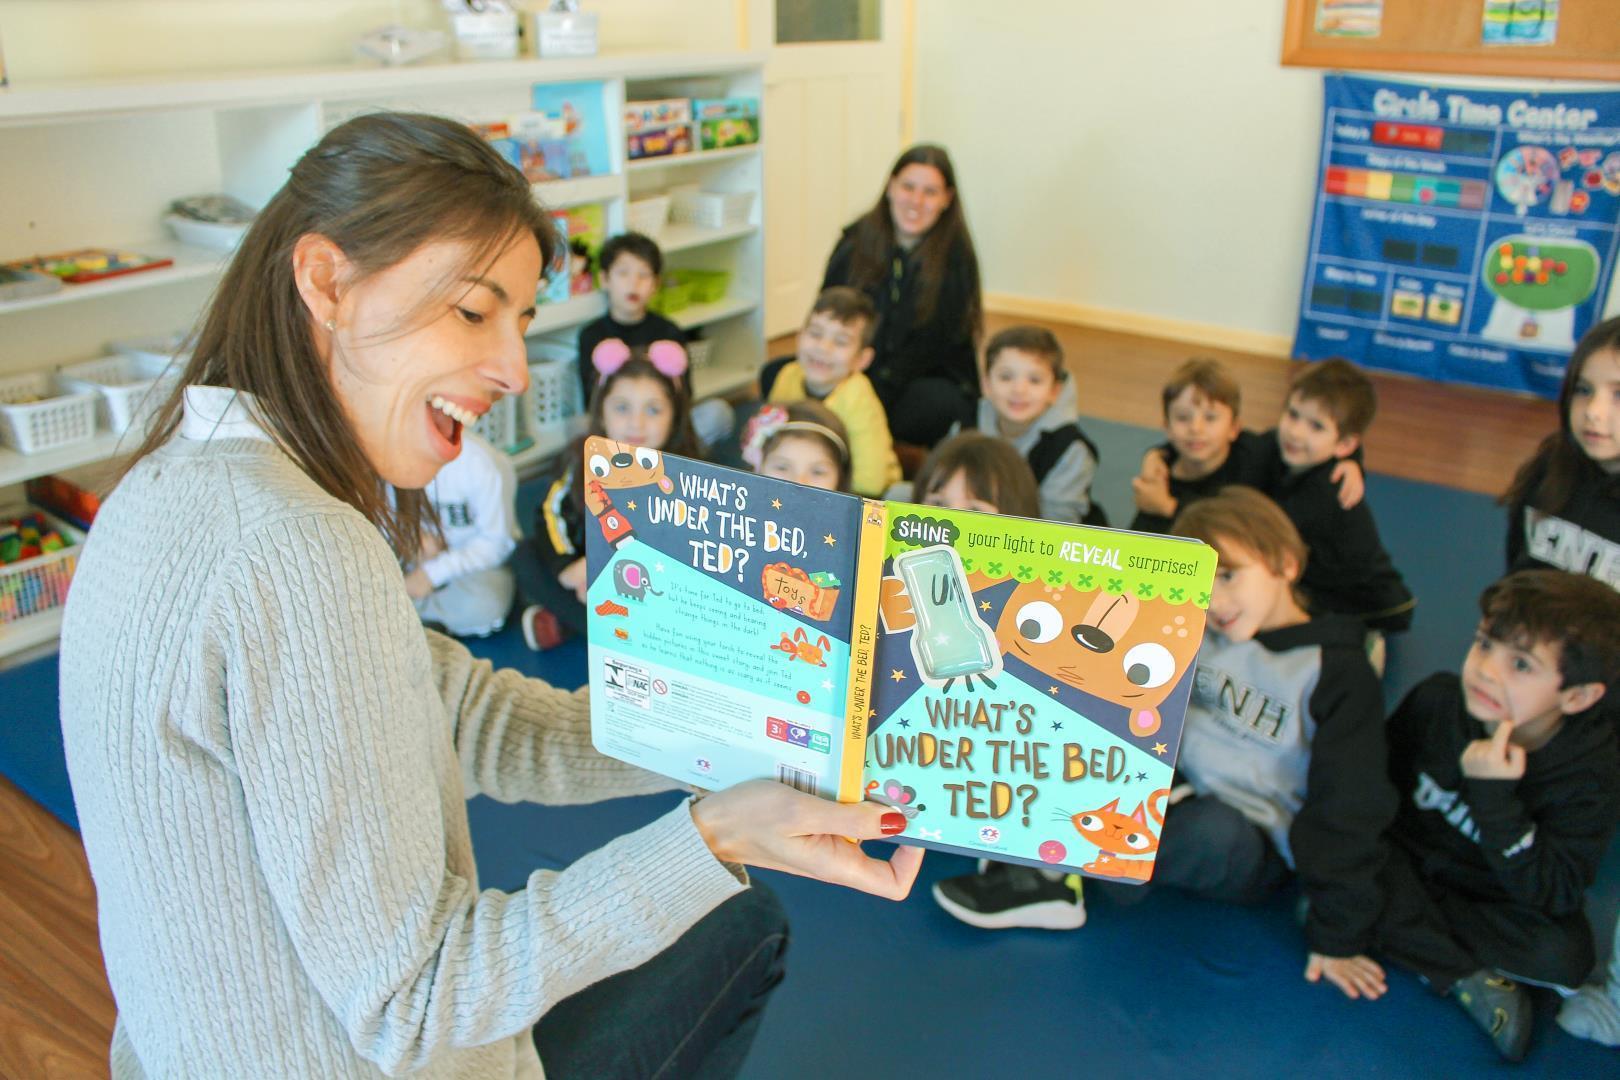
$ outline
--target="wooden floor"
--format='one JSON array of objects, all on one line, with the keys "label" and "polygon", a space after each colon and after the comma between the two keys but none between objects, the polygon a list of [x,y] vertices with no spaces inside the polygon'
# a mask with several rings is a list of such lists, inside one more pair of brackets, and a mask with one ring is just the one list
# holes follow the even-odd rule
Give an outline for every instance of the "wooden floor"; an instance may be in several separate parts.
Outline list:
[{"label": "wooden floor", "polygon": [[[0,1079],[104,1076],[114,1012],[99,953],[93,887],[78,836],[0,777]],[[1370,470],[1491,494],[1501,492],[1516,466],[1557,422],[1554,407],[1546,402],[1376,375],[1381,407],[1366,448]],[[1170,370],[1189,355],[1209,355],[1230,364],[1245,389],[1244,418],[1252,428],[1274,425],[1292,367],[1288,362],[1122,334],[1054,324],[1077,381],[1084,414],[1147,426],[1160,425],[1158,391]],[[772,356],[792,350],[791,338],[772,343]],[[991,332],[1009,321],[991,317]]]}]

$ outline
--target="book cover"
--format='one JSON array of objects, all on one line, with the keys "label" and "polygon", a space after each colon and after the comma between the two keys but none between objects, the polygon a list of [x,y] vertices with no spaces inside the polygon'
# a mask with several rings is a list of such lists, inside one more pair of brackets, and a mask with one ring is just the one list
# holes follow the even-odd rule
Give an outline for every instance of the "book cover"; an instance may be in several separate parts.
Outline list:
[{"label": "book cover", "polygon": [[1215,568],[1214,550],[1196,541],[862,499],[593,438],[585,443],[586,505],[595,518],[587,543],[592,740],[602,752],[706,789],[768,776],[823,797],[883,801],[910,819],[900,842],[1137,882],[1151,874]]},{"label": "book cover", "polygon": [[1179,744],[1216,563],[1214,549],[1191,540],[889,502],[873,700],[866,746],[866,794],[908,814],[907,842],[1137,882],[1150,876]]}]

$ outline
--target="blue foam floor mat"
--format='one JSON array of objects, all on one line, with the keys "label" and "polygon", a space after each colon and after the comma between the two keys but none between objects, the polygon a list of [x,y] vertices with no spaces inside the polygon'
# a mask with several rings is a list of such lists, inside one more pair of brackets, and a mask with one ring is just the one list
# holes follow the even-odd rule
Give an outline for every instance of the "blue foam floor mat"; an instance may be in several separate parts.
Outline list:
[{"label": "blue foam floor mat", "polygon": [[[1390,993],[1378,1003],[1349,1002],[1332,989],[1303,982],[1303,945],[1288,892],[1259,907],[1238,909],[1160,890],[1127,907],[1091,895],[1089,924],[1071,933],[973,930],[938,910],[927,893],[932,881],[972,869],[968,859],[930,854],[911,899],[895,904],[781,874],[759,873],[781,896],[794,924],[788,979],[775,995],[744,1075],[761,1079],[832,1075],[981,1076],[999,1073],[1116,1076],[1453,1076],[1507,1069],[1455,1005],[1435,998],[1404,972],[1390,972]],[[1475,597],[1502,566],[1503,513],[1486,497],[1375,475],[1368,486],[1387,544],[1421,600],[1413,632],[1391,639],[1386,688],[1390,702],[1429,672],[1459,666],[1476,618]],[[558,867],[664,811],[679,796],[669,795],[566,808],[504,805],[479,797],[469,807],[484,887],[519,889],[533,868]],[[56,720],[56,660],[50,657],[0,673],[0,696],[14,720],[0,725],[0,770],[59,818],[75,824]],[[1523,1077],[1620,1074],[1620,1053],[1566,1036],[1552,1021],[1553,1002],[1545,996],[1529,1061],[1512,1072]],[[1088,418],[1084,425],[1104,454],[1095,488],[1114,521],[1129,521],[1129,480],[1144,450],[1161,438],[1153,431]],[[515,626],[472,646],[480,655],[569,687],[585,681],[585,652],[578,641],[544,654],[530,653]],[[1620,851],[1615,848],[1588,900],[1596,925],[1611,926],[1620,892]],[[529,521],[539,492],[531,483],[520,492],[520,520]]]}]

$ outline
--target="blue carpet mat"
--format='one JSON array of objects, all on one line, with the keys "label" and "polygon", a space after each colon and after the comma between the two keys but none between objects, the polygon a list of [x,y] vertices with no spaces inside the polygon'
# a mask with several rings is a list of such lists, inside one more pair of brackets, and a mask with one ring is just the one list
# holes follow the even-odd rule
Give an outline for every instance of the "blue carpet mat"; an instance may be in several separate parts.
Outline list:
[{"label": "blue carpet mat", "polygon": [[[1303,941],[1291,916],[1292,892],[1256,909],[1222,906],[1161,890],[1128,907],[1089,897],[1090,922],[1076,933],[975,931],[943,914],[927,895],[931,882],[972,869],[968,859],[930,854],[912,898],[899,905],[780,874],[760,873],[782,897],[794,924],[789,977],[773,1000],[745,1075],[761,1078],[867,1075],[950,1077],[1010,1073],[1057,1076],[1456,1076],[1507,1069],[1462,1013],[1401,972],[1390,972],[1390,994],[1377,1003],[1347,1001],[1336,990],[1303,982]],[[1386,688],[1390,702],[1431,671],[1458,668],[1477,617],[1476,595],[1501,568],[1504,514],[1485,497],[1375,475],[1368,486],[1388,546],[1421,600],[1414,631],[1391,639]],[[485,888],[517,889],[534,868],[565,866],[580,854],[663,813],[679,796],[668,795],[571,808],[510,806],[475,798],[469,811]],[[14,719],[0,725],[0,771],[62,820],[75,824],[56,719],[56,662],[53,656],[0,674],[0,696]],[[1113,521],[1130,520],[1129,477],[1158,432],[1089,419],[1084,426],[1104,452],[1096,488]],[[1531,1056],[1519,1076],[1616,1075],[1618,1053],[1566,1036],[1552,1021],[1553,1001],[1544,997]],[[570,687],[585,681],[585,653],[578,641],[544,654],[530,653],[514,626],[472,648],[492,660]],[[1611,927],[1620,893],[1620,852],[1615,848],[1588,900],[1597,925]],[[529,522],[539,491],[528,484],[519,495],[520,520]]]}]

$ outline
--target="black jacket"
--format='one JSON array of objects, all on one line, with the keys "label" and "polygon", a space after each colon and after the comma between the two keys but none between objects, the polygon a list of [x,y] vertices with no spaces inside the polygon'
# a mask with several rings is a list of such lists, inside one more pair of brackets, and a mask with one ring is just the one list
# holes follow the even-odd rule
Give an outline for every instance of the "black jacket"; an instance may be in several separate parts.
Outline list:
[{"label": "black jacket", "polygon": [[[1196,500],[1213,495],[1226,485],[1241,484],[1264,490],[1271,473],[1266,443],[1275,444],[1275,438],[1244,429],[1233,443],[1226,461],[1211,474],[1196,480],[1181,480],[1172,475],[1169,483],[1170,493],[1177,503],[1177,513]],[[1167,534],[1174,518],[1139,511],[1130,525],[1131,530]],[[1174,448],[1167,442],[1159,446],[1167,465],[1173,465],[1177,457]]]},{"label": "black jacket", "polygon": [[598,382],[598,376],[591,362],[592,351],[603,341],[616,337],[633,349],[646,347],[656,341],[669,340],[685,345],[688,337],[679,326],[664,316],[648,311],[641,322],[627,325],[617,321],[608,313],[582,327],[578,339],[578,367],[584,395],[584,404],[588,409],[591,396]]},{"label": "black jacket", "polygon": [[[953,257],[947,261],[947,272],[939,291],[932,318],[926,323],[917,322],[916,309],[921,282],[914,251],[909,253],[896,246],[891,254],[891,278],[865,289],[879,313],[873,360],[866,373],[888,408],[904,388],[917,379],[929,376],[949,378],[973,401],[980,395],[974,331],[960,317],[973,297],[974,280],[966,261]],[[847,227],[828,261],[821,288],[852,285],[855,224]]]},{"label": "black jacket", "polygon": [[1410,853],[1422,877],[1433,884],[1483,901],[1511,901],[1558,918],[1581,910],[1584,890],[1592,884],[1620,813],[1620,753],[1613,724],[1595,716],[1596,709],[1569,718],[1549,743],[1527,755],[1525,776],[1515,781],[1464,778],[1459,759],[1468,742],[1487,737],[1484,726],[1467,713],[1459,676],[1441,672],[1415,687],[1391,715],[1388,726],[1390,777],[1402,797],[1390,838]]},{"label": "black jacket", "polygon": [[[1584,469],[1566,504],[1553,515],[1537,511],[1520,501],[1511,505],[1508,514],[1507,559],[1509,571],[1540,565],[1590,575],[1620,591],[1620,476],[1608,475],[1593,467]],[[1545,472],[1544,464],[1535,475],[1531,488],[1539,487]]]},{"label": "black jacket", "polygon": [[1293,522],[1307,546],[1308,556],[1300,585],[1310,599],[1312,610],[1354,615],[1370,627],[1386,631],[1403,631],[1411,626],[1416,602],[1382,543],[1367,499],[1347,510],[1340,505],[1338,486],[1330,477],[1339,460],[1335,459],[1294,474],[1282,466],[1279,457],[1275,480],[1266,489]]}]

